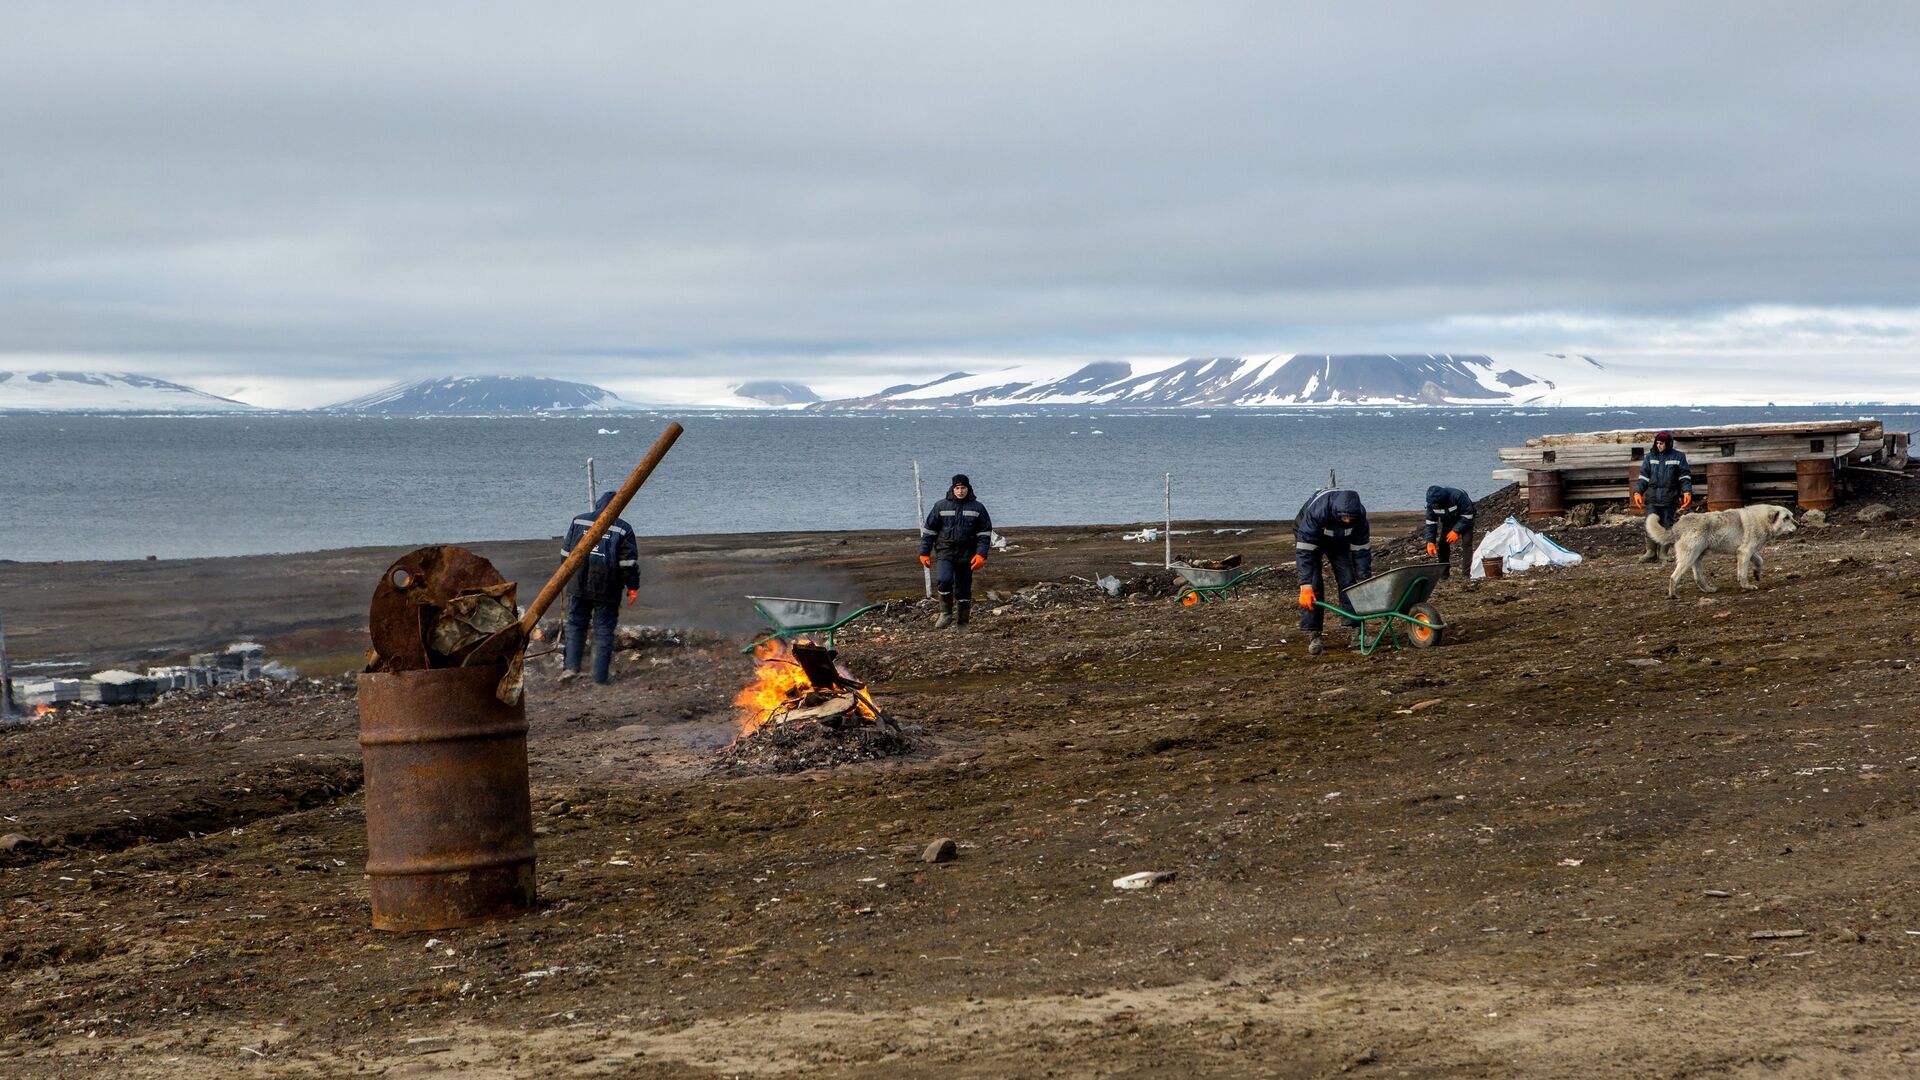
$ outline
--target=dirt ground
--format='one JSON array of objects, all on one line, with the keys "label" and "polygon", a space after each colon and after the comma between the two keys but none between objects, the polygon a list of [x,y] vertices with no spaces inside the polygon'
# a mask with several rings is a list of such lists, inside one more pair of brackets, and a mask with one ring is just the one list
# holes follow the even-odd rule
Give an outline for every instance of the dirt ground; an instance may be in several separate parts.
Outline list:
[{"label": "dirt ground", "polygon": [[[1183,608],[1165,592],[1158,550],[1100,528],[1018,530],[977,582],[992,592],[969,633],[934,632],[907,536],[885,533],[699,538],[649,544],[646,595],[629,619],[687,628],[621,655],[611,687],[556,682],[552,656],[532,662],[528,694],[541,908],[530,917],[464,930],[399,935],[369,930],[356,704],[344,678],[171,698],[153,707],[75,712],[0,729],[0,829],[33,840],[0,856],[0,1076],[854,1076],[1890,1077],[1920,1075],[1920,747],[1915,676],[1920,537],[1911,512],[1864,525],[1846,508],[1771,547],[1762,590],[1739,592],[1723,555],[1710,563],[1723,591],[1669,599],[1632,526],[1551,529],[1587,563],[1488,582],[1445,581],[1433,600],[1450,625],[1439,649],[1305,655],[1287,541],[1276,529],[1179,537],[1179,548],[1279,566],[1234,602]],[[367,551],[200,563],[0,566],[18,654],[109,662],[144,639],[184,652],[230,637],[317,642],[313,656],[351,654],[374,578],[396,552]],[[895,716],[926,729],[904,758],[784,775],[731,775],[715,759],[738,728],[729,700],[748,677],[742,591],[894,600],[844,631],[841,654]],[[530,590],[553,560],[544,544],[477,545]],[[1120,891],[1112,881],[1140,870],[1175,874],[1155,889]],[[1145,592],[1109,598],[1081,579],[1108,573]],[[105,572],[139,583],[106,599],[82,586]],[[954,862],[924,863],[922,849],[943,836],[958,843]],[[1416,557],[1406,539],[1379,555],[1385,567]],[[117,619],[88,641],[99,610]],[[1920,486],[1889,479],[1890,500]]]}]

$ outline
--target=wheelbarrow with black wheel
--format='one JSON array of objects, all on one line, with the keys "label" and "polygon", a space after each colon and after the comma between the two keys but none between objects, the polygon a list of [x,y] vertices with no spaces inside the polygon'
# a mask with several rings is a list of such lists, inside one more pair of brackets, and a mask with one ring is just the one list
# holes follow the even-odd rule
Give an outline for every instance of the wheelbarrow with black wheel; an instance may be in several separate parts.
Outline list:
[{"label": "wheelbarrow with black wheel", "polygon": [[1177,594],[1176,600],[1187,607],[1204,602],[1208,603],[1235,597],[1242,585],[1270,569],[1267,565],[1243,571],[1237,567],[1222,569],[1199,567],[1174,562],[1170,568],[1179,574],[1188,584]]},{"label": "wheelbarrow with black wheel", "polygon": [[1386,641],[1398,650],[1404,641],[1409,647],[1425,649],[1441,644],[1447,625],[1429,601],[1437,581],[1445,575],[1448,566],[1438,562],[1400,567],[1358,582],[1345,591],[1344,598],[1351,610],[1316,599],[1315,605],[1357,625],[1355,631],[1362,655],[1368,656]]}]

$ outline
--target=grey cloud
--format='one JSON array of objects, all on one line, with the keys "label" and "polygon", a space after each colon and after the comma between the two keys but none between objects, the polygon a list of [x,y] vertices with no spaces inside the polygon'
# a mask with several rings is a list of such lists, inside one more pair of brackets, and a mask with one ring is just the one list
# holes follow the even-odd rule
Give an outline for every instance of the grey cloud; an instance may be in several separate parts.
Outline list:
[{"label": "grey cloud", "polygon": [[1666,316],[1757,303],[1912,305],[1915,298],[1920,26],[1905,5],[1849,5],[1832,12],[1752,4],[1556,6],[986,4],[948,10],[889,4],[729,4],[679,10],[613,3],[503,6],[202,4],[12,7],[0,49],[0,202],[0,352],[201,355],[203,369],[420,374],[528,355],[613,356],[620,371],[682,374],[763,356],[1283,348],[1386,347],[1395,334],[1456,315],[1571,310]]}]

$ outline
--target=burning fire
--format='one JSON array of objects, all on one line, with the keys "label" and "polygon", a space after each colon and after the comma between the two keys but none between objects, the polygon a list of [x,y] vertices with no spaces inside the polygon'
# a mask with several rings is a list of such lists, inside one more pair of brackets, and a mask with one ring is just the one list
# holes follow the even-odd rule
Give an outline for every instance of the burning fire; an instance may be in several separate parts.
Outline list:
[{"label": "burning fire", "polygon": [[35,706],[32,714],[35,719],[43,718],[54,714],[58,711],[56,706],[49,704],[41,704]]},{"label": "burning fire", "polygon": [[[766,641],[753,651],[757,661],[753,680],[734,698],[742,738],[775,724],[823,722],[838,726],[837,718],[851,714],[865,722],[880,722],[891,726],[858,680],[839,664],[833,651],[803,644],[800,655],[783,641]],[[809,675],[809,669],[822,680],[816,683]]]},{"label": "burning fire", "polygon": [[763,643],[753,653],[757,662],[753,681],[736,695],[734,703],[738,710],[742,734],[750,733],[765,724],[776,710],[803,695],[812,687],[803,670],[794,659],[790,648],[783,641],[774,640]]}]

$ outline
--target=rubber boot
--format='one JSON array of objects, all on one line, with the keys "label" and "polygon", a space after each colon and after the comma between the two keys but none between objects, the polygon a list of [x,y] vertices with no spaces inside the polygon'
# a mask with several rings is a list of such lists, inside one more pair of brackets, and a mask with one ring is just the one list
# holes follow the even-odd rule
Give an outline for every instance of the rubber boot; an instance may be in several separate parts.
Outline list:
[{"label": "rubber boot", "polygon": [[941,613],[937,618],[934,624],[936,629],[943,629],[951,625],[954,619],[954,602],[951,594],[941,594]]},{"label": "rubber boot", "polygon": [[1308,643],[1307,650],[1310,656],[1318,656],[1323,652],[1324,646],[1322,634],[1318,632],[1315,632],[1310,635]]},{"label": "rubber boot", "polygon": [[1661,561],[1663,556],[1662,545],[1655,541],[1651,535],[1646,535],[1646,550],[1638,561],[1642,563],[1653,563]]},{"label": "rubber boot", "polygon": [[971,600],[959,600],[957,603],[956,628],[963,630],[968,627],[971,605]]}]

